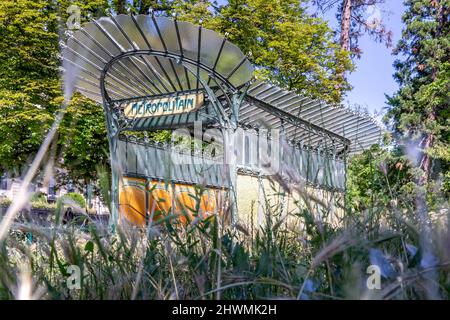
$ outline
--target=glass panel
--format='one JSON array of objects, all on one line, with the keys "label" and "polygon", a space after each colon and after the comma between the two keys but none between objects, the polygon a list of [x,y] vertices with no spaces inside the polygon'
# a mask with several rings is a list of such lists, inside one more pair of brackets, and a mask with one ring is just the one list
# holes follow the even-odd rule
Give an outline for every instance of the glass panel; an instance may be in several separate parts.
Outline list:
[{"label": "glass panel", "polygon": [[142,161],[144,169],[142,172],[146,177],[149,177],[154,166],[152,164],[155,162],[152,162],[152,151],[153,147],[143,146],[144,145],[139,145],[140,152],[142,153]]},{"label": "glass panel", "polygon": [[316,173],[317,175],[317,183],[321,185],[325,184],[326,182],[326,180],[324,178],[324,173],[326,172],[324,167],[326,164],[323,157],[319,152],[317,155]]},{"label": "glass panel", "polygon": [[150,172],[148,173],[151,177],[164,178],[166,173],[166,171],[165,164],[166,166],[165,158],[165,154],[164,150],[163,150],[153,147],[149,151],[152,156],[147,163],[147,166],[150,167]]},{"label": "glass panel", "polygon": [[180,54],[179,44],[178,41],[174,22],[170,19],[158,17],[155,17],[156,21],[165,44],[168,52],[174,53],[176,54]]},{"label": "glass panel", "polygon": [[127,149],[127,168],[128,172],[132,173],[136,173],[137,171],[136,153],[135,144],[129,143],[128,142]]},{"label": "glass panel", "polygon": [[184,90],[190,90],[194,88],[195,88],[196,80],[196,79],[192,73],[188,69],[183,66],[179,66],[182,68],[180,69],[177,68],[178,72],[178,76]]},{"label": "glass panel", "polygon": [[255,89],[251,91],[250,95],[254,97],[259,98],[258,95],[261,94],[262,94],[272,87],[270,84],[264,84],[260,86],[259,86]]},{"label": "glass panel", "polygon": [[149,174],[148,170],[150,166],[147,165],[147,155],[146,148],[140,144],[136,144],[135,146],[137,154],[137,172],[138,174],[147,175]]},{"label": "glass panel", "polygon": [[128,91],[133,92],[139,96],[146,92],[141,84],[138,84],[136,77],[133,70],[130,70],[126,64],[122,61],[113,64],[108,72],[107,77],[111,77],[118,83],[120,87],[122,87]]},{"label": "glass panel", "polygon": [[[187,22],[177,21],[178,26],[183,50],[183,54],[188,58],[197,61],[198,36],[198,26],[194,26],[193,24]],[[203,30],[202,32],[202,38],[203,36]]]},{"label": "glass panel", "polygon": [[102,99],[100,95],[94,94],[93,93],[84,91],[83,88],[77,88],[76,86],[75,90],[79,92],[86,97],[93,100],[98,102],[101,103],[102,101]]},{"label": "glass panel", "polygon": [[117,145],[117,159],[118,157],[120,167],[124,170],[125,173],[127,173],[127,164],[126,160],[127,148],[127,143],[124,141],[118,140]]},{"label": "glass panel", "polygon": [[318,179],[319,179],[319,162],[320,160],[317,151],[315,151],[313,152],[312,165],[312,178],[313,183],[320,183]]},{"label": "glass panel", "polygon": [[179,165],[179,170],[180,168],[179,175],[175,178],[186,182],[190,180],[189,177],[190,176],[189,171],[189,166],[188,168],[189,162],[189,157],[191,157],[187,154],[181,154],[180,157],[182,162]]},{"label": "glass panel", "polygon": [[223,168],[222,166],[218,164],[213,164],[215,165],[211,165],[209,169],[209,173],[211,184],[217,186],[222,186],[224,185],[222,181],[221,174],[221,168]]},{"label": "glass panel", "polygon": [[104,50],[109,53],[110,56],[115,56],[121,53],[121,52],[106,36],[94,23],[88,23],[90,24],[86,24],[83,28],[87,34],[89,34],[92,38],[96,40],[101,47],[96,50],[96,52],[100,52],[100,51]]},{"label": "glass panel", "polygon": [[227,77],[230,73],[242,60],[244,56],[238,47],[231,43],[227,41],[224,46],[223,50],[217,65],[216,70],[218,72],[223,76]]},{"label": "glass panel", "polygon": [[[100,91],[98,85],[98,80],[100,76],[100,72],[96,69],[90,64],[82,60],[71,52],[67,51],[64,54],[64,58],[65,60],[63,64],[65,71],[65,75],[77,76],[75,83],[73,83],[74,87],[85,89],[88,91],[92,91],[96,94],[100,95]],[[81,78],[86,78],[86,81],[81,81],[80,77]],[[74,81],[72,80],[66,79],[63,81]],[[92,96],[90,93],[89,95],[90,99]],[[94,99],[98,101],[98,97]]]},{"label": "glass panel", "polygon": [[80,32],[76,37],[79,42],[86,48],[90,50],[92,55],[95,55],[102,62],[102,66],[103,64],[108,62],[111,58],[111,56],[108,51],[103,49],[97,43],[96,44],[92,38],[85,34]]},{"label": "glass panel", "polygon": [[253,69],[252,64],[247,59],[234,73],[229,79],[229,82],[233,85],[237,87],[247,82],[252,78],[253,74]]},{"label": "glass panel", "polygon": [[126,71],[126,75],[130,83],[132,83],[135,88],[143,92],[147,95],[156,94],[156,90],[146,78],[142,74],[136,67],[131,60],[127,59],[121,59],[120,62],[122,64],[121,68]]},{"label": "glass panel", "polygon": [[[266,102],[271,103],[278,101],[276,100],[281,100],[280,98],[284,96],[285,98],[285,92],[282,91],[275,87],[276,90],[274,90],[269,94],[265,95],[265,98],[264,98]],[[239,72],[239,71],[240,70],[236,71]],[[245,66],[245,63],[244,64]]]},{"label": "glass panel", "polygon": [[188,181],[194,183],[198,184],[200,182],[198,174],[195,169],[196,169],[194,164],[193,163],[194,160],[192,156],[190,160],[191,161],[188,165]]},{"label": "glass panel", "polygon": [[[175,77],[171,68],[170,64],[166,58],[157,57],[158,61],[157,62],[156,57],[152,56],[145,56],[144,58],[149,64],[153,69],[153,70],[158,76],[167,88],[169,90],[165,92],[171,92],[176,91],[178,86],[176,83]],[[169,77],[168,79],[165,74]],[[162,69],[160,66],[161,63]]]},{"label": "glass panel", "polygon": [[258,137],[256,131],[252,130],[253,131],[248,132],[249,144],[250,148],[249,153],[249,163],[251,168],[253,169],[257,169],[258,167],[258,149],[257,151],[258,145]]},{"label": "glass panel", "polygon": [[139,73],[132,65],[129,61],[122,59],[113,65],[114,70],[117,74],[120,80],[130,87],[139,92],[139,95],[143,95],[150,94],[149,90],[139,80]]},{"label": "glass panel", "polygon": [[207,162],[204,166],[204,172],[206,183],[213,185],[217,185],[216,165],[207,164]]},{"label": "glass panel", "polygon": [[160,40],[155,26],[150,16],[142,15],[137,15],[139,16],[135,16],[135,18],[139,26],[140,27],[151,46],[153,50],[161,51],[165,51],[164,50],[163,46]]},{"label": "glass panel", "polygon": [[[172,63],[174,67],[173,69],[171,65],[169,68],[170,72],[168,72],[169,75],[173,75],[172,82],[174,83],[178,90],[182,91],[188,89],[187,82],[185,75],[185,68],[181,65],[172,60]],[[170,63],[169,59],[160,59],[163,60],[167,60],[168,64],[169,65],[171,64]],[[175,68],[175,72],[174,74],[174,70]],[[181,88],[180,86],[181,83]]]},{"label": "glass panel", "polygon": [[131,16],[127,15],[121,15],[114,17],[114,18],[133,43],[138,49],[145,50],[149,49],[149,48],[144,39],[137,28],[135,23],[133,21]]},{"label": "glass panel", "polygon": [[68,47],[76,52],[80,55],[101,68],[103,68],[105,64],[110,58],[106,53],[98,48],[90,39],[80,32],[76,36],[77,43],[73,38],[69,38],[67,42]]},{"label": "glass panel", "polygon": [[135,94],[126,87],[114,80],[108,75],[105,80],[105,87],[109,95],[110,94],[111,96],[111,93],[116,93],[123,96],[123,98],[129,98],[135,96]]},{"label": "glass panel", "polygon": [[150,72],[148,68],[142,60],[138,57],[128,57],[126,60],[129,67],[135,72],[135,76],[139,78],[146,86],[146,87],[151,89],[155,93],[153,94],[158,94],[162,93],[163,89],[153,73]]},{"label": "glass panel", "polygon": [[117,27],[114,23],[111,18],[105,17],[103,17],[96,21],[104,30],[104,31],[108,33],[109,37],[111,37],[115,43],[115,45],[118,45],[121,49],[122,52],[130,51],[134,50],[134,49],[130,43],[125,37],[123,34]]},{"label": "glass panel", "polygon": [[[157,91],[161,93],[166,92],[163,85],[162,85],[160,80],[158,79],[157,74],[153,69],[153,65],[143,56],[138,56],[140,57],[133,57],[129,58],[132,59],[140,70],[145,74],[146,74],[148,78],[153,81],[155,89],[155,91],[157,87]],[[168,83],[166,86],[169,85]]]},{"label": "glass panel", "polygon": [[64,59],[68,61],[63,67],[70,69],[67,74],[69,74],[72,76],[78,74],[80,71],[80,69],[85,69],[85,73],[89,74],[90,73],[92,77],[96,77],[100,78],[101,68],[94,64],[85,60],[78,55],[68,50],[64,51]]},{"label": "glass panel", "polygon": [[302,176],[306,181],[308,180],[309,164],[310,151],[306,149],[302,149],[302,155],[301,159],[302,163]]},{"label": "glass panel", "polygon": [[[204,64],[212,69],[216,61],[221,45],[223,41],[223,37],[219,36],[216,32],[206,29],[202,29],[201,49],[200,62]],[[219,63],[225,58],[221,56]],[[198,60],[196,56],[194,60]],[[195,52],[197,49],[195,46]],[[223,50],[222,54],[225,52]],[[226,43],[224,48],[225,50]],[[198,30],[196,33],[198,34]],[[197,44],[194,45],[197,46]]]},{"label": "glass panel", "polygon": [[91,92],[100,96],[102,96],[101,95],[98,84],[92,84],[92,82],[88,79],[82,79],[80,76],[77,81],[77,88],[85,89],[87,92]]},{"label": "glass panel", "polygon": [[105,82],[110,83],[114,83],[125,92],[129,93],[131,97],[132,96],[141,96],[145,94],[145,92],[140,91],[136,90],[137,88],[131,84],[129,82],[126,78],[122,72],[119,72],[115,70],[111,70],[111,72],[108,72],[107,76],[105,78]]},{"label": "glass panel", "polygon": [[[208,81],[209,77],[209,76],[208,72],[204,71],[206,70],[200,69],[199,76],[200,74],[200,79],[206,82]],[[200,87],[202,87],[201,83],[199,86]]]}]

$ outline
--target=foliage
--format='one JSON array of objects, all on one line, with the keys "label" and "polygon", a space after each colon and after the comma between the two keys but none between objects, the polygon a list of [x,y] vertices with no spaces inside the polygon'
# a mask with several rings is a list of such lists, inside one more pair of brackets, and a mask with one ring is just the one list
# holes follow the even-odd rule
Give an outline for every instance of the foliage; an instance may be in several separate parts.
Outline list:
[{"label": "foliage", "polygon": [[58,51],[58,26],[56,9],[52,2],[41,0],[36,1],[24,0],[17,1],[1,1],[0,7],[0,70],[0,169],[19,170],[40,145],[51,123],[55,111],[59,106],[62,100],[60,86],[57,55]]},{"label": "foliage", "polygon": [[[37,150],[63,100],[62,96],[58,54],[60,49],[58,41],[64,37],[63,31],[66,26],[62,22],[67,20],[68,14],[66,10],[69,5],[80,5],[83,20],[90,17],[104,15],[108,1],[46,1],[42,0],[36,1],[22,0],[20,1],[3,1],[0,7],[0,32],[2,39],[0,50],[0,128],[0,168],[9,171],[14,170],[19,174],[22,167]],[[102,109],[97,105],[79,96],[75,96],[70,103],[61,126],[58,143],[59,147],[56,155],[58,159],[64,159],[62,166],[69,170],[72,179],[88,181],[96,178],[95,173],[95,166],[106,161],[107,156],[105,152],[107,144],[104,118]]]},{"label": "foliage", "polygon": [[60,128],[59,148],[62,160],[62,166],[69,170],[72,180],[82,180],[84,184],[97,179],[96,165],[105,164],[108,160],[108,145],[106,137],[106,124],[104,119],[102,107],[97,104],[92,102],[78,94],[76,94],[71,100]]},{"label": "foliage", "polygon": [[392,150],[386,150],[375,144],[369,149],[358,155],[353,156],[349,161],[348,170],[348,182],[347,187],[349,203],[353,206],[356,211],[361,211],[372,207],[375,203],[387,206],[391,200],[398,199],[405,204],[414,203],[414,172],[409,161],[398,146]]},{"label": "foliage", "polygon": [[35,202],[32,202],[31,204],[31,208],[36,209],[42,209],[53,210],[57,207],[56,206],[54,203],[49,203],[46,201],[39,200]]},{"label": "foliage", "polygon": [[12,202],[9,198],[0,198],[0,207],[8,207]]},{"label": "foliage", "polygon": [[[450,165],[450,159],[449,102],[448,89],[450,85],[450,25],[448,17],[450,8],[450,1],[440,1],[409,0],[405,2],[407,10],[403,16],[405,27],[402,38],[394,51],[400,57],[395,63],[395,78],[401,86],[394,96],[388,98],[389,107],[385,118],[386,122],[394,132],[397,138],[408,150],[412,161],[421,169],[425,171],[426,179],[437,181],[441,179],[438,175],[448,176]],[[428,157],[432,160],[427,163]]]},{"label": "foliage", "polygon": [[80,207],[83,208],[87,207],[86,206],[86,201],[82,194],[78,194],[80,193],[70,192],[72,193],[68,193],[63,196],[65,200],[70,200],[72,201]]},{"label": "foliage", "polygon": [[34,193],[32,197],[30,203],[31,208],[36,209],[46,209],[53,210],[56,208],[55,204],[51,203],[48,203],[46,196],[42,194],[40,194]]}]

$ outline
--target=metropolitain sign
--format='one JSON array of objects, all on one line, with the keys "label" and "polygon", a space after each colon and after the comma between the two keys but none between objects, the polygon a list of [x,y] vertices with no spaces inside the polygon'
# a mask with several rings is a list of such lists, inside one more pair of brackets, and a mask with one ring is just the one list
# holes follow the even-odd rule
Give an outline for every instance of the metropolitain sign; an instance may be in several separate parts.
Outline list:
[{"label": "metropolitain sign", "polygon": [[124,109],[124,115],[129,118],[142,118],[158,116],[180,114],[194,111],[201,107],[204,103],[204,93],[195,93],[193,94],[185,94],[174,96],[155,99],[131,102],[126,105]]}]

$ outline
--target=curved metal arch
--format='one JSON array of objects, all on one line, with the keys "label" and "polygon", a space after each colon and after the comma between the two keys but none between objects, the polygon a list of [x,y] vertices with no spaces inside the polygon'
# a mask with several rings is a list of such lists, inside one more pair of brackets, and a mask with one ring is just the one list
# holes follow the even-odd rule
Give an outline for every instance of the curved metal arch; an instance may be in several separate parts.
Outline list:
[{"label": "curved metal arch", "polygon": [[[157,50],[137,50],[124,52],[114,57],[106,63],[101,73],[100,80],[100,89],[102,94],[102,98],[109,103],[112,102],[106,90],[105,84],[105,80],[108,74],[109,69],[117,62],[124,58],[138,56],[150,56],[163,57],[169,59],[175,60],[176,63],[183,65],[184,68],[188,69],[185,63],[199,68],[207,72],[210,78],[215,78],[220,80],[224,84],[225,84],[230,91],[233,94],[238,92],[238,88],[234,87],[228,80],[228,79],[232,74],[226,78],[214,70],[202,63],[193,59],[187,58],[186,56],[180,55],[174,53]],[[199,77],[194,73],[195,78]]]},{"label": "curved metal arch", "polygon": [[[106,87],[106,78],[108,74],[108,70],[117,62],[124,58],[132,56],[162,56],[168,59],[176,59],[172,56],[180,57],[177,55],[168,55],[161,51],[145,50],[139,50],[135,52],[127,52],[119,55],[110,60],[108,64],[103,69],[100,80],[100,85],[105,112],[110,114],[110,120],[113,120],[111,134],[114,135],[118,134],[124,130],[131,129],[127,126],[123,127],[120,126],[118,117],[112,109],[111,111],[111,107],[116,101],[110,99]],[[182,65],[186,71],[199,81],[203,88],[196,88],[199,90],[205,90],[210,98],[210,102],[216,115],[217,121],[222,128],[227,128],[234,125],[233,118],[235,115],[231,114],[231,120],[227,115],[225,110],[213,91],[208,85],[206,80],[200,78],[199,74],[193,70],[192,71],[190,66],[197,67],[198,65],[195,60],[189,59],[178,59],[177,63]],[[222,91],[226,98],[226,102],[233,104],[234,97],[238,95],[241,96],[240,102],[242,102],[243,93],[242,93],[222,76],[206,66],[201,65],[202,70],[209,71],[213,71],[213,75],[209,74],[209,78],[214,80],[218,85],[220,91]],[[120,100],[121,102],[137,100],[141,97],[132,97]],[[241,88],[246,86],[248,87],[251,80],[239,87]],[[226,88],[219,84],[221,83],[226,85]],[[231,99],[228,97],[227,93],[230,93]],[[236,109],[229,105],[231,110]],[[212,77],[216,74],[217,78]],[[153,95],[149,95],[145,97],[150,97]],[[196,89],[192,89],[194,92]]]}]

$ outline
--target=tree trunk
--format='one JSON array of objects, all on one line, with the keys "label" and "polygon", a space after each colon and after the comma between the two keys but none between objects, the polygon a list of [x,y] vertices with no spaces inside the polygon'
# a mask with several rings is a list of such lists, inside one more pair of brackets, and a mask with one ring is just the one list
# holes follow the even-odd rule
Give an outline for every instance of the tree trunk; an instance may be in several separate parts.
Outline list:
[{"label": "tree trunk", "polygon": [[[423,173],[420,178],[418,182],[419,186],[425,186],[428,181],[430,177],[431,164],[431,160],[430,156],[426,153],[426,151],[433,147],[434,141],[434,135],[431,133],[427,133],[425,137],[425,142],[423,147],[424,153],[421,160],[420,165],[421,170],[422,169]],[[436,121],[436,116],[434,112],[432,112],[428,115],[428,119],[431,121]]]},{"label": "tree trunk", "polygon": [[[343,3],[341,19],[340,42],[341,49],[346,51],[350,51],[350,39],[351,17],[351,8],[352,0],[343,0]],[[343,67],[342,71],[338,72],[337,76],[339,80],[345,81],[345,72]]]},{"label": "tree trunk", "polygon": [[[431,270],[422,274],[422,285],[425,291],[427,298],[435,300],[441,298],[438,284],[439,282],[439,274],[435,268],[437,259],[431,241],[432,230],[429,224],[430,220],[429,213],[427,206],[426,192],[427,184],[430,178],[431,172],[432,159],[427,152],[434,144],[435,136],[428,131],[425,135],[425,139],[423,147],[424,152],[420,163],[420,167],[423,172],[418,181],[419,191],[416,198],[416,207],[421,226],[421,231],[419,239],[422,255],[421,264],[423,268]],[[434,3],[438,6],[438,15],[437,19],[438,25],[436,31],[435,39],[438,39],[441,35],[442,28],[446,20],[444,16],[443,7],[439,0]],[[428,121],[437,121],[436,109],[432,108],[427,114]],[[437,71],[434,67],[431,77],[432,82],[436,81]]]},{"label": "tree trunk", "polygon": [[[424,146],[423,148],[424,152],[420,164],[420,168],[424,171],[418,182],[419,186],[425,186],[428,181],[430,177],[431,165],[431,157],[425,152],[433,147],[435,138],[432,133],[426,133]],[[438,21],[435,38],[438,39],[441,35],[444,24],[446,19],[443,6],[439,0],[436,0],[435,5],[438,6],[437,23]],[[436,111],[434,107],[428,113],[428,121],[436,121]],[[435,81],[437,76],[437,72],[436,68],[433,68],[431,77],[433,82]]]},{"label": "tree trunk", "polygon": [[350,36],[351,22],[352,0],[344,0],[342,9],[341,24],[340,41],[341,49],[348,51],[350,51]]}]

